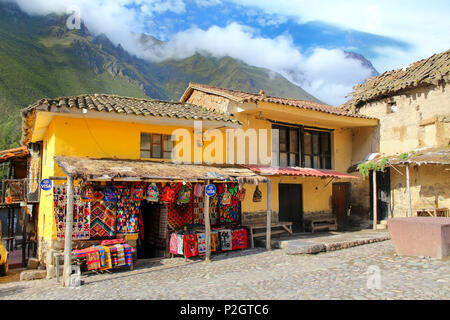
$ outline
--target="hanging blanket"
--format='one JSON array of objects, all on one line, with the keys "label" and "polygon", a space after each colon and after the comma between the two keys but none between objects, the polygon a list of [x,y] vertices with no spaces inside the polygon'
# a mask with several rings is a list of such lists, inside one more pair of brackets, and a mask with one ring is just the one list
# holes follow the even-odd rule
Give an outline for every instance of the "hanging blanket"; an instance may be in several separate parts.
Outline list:
[{"label": "hanging blanket", "polygon": [[110,249],[111,254],[112,266],[117,266],[118,264],[118,259],[117,248],[115,246],[111,246]]},{"label": "hanging blanket", "polygon": [[138,217],[140,209],[140,201],[132,200],[131,188],[129,184],[122,184],[116,186],[118,199],[116,212],[117,226],[117,233],[138,233]]},{"label": "hanging blanket", "polygon": [[199,254],[197,239],[197,235],[195,234],[187,234],[189,235],[184,235],[184,248],[185,256],[188,258],[195,256],[198,256]]},{"label": "hanging blanket", "polygon": [[126,265],[124,250],[124,246],[121,244],[117,244],[113,246],[117,248],[117,262],[118,266],[122,266]]},{"label": "hanging blanket", "polygon": [[223,251],[232,250],[232,245],[231,230],[219,230],[218,232],[219,234],[221,249]]},{"label": "hanging blanket", "polygon": [[[167,203],[168,215],[168,224],[174,229],[178,229],[188,224],[192,223],[193,219],[193,200],[186,204],[178,204],[174,201]],[[180,183],[175,183],[171,185],[173,185],[173,189],[177,195],[178,195],[183,185]],[[189,183],[185,186],[190,187]],[[192,198],[192,189],[191,191],[191,200]]]},{"label": "hanging blanket", "polygon": [[123,244],[125,259],[125,265],[127,266],[131,266],[132,264],[132,255],[133,247],[127,244]]},{"label": "hanging blanket", "polygon": [[182,255],[184,254],[184,239],[183,235],[178,235],[177,233],[177,254]]},{"label": "hanging blanket", "polygon": [[105,203],[102,201],[97,201],[92,203],[91,204],[91,214],[90,221],[91,219],[90,228],[90,234],[91,238],[101,238],[110,237],[114,236],[115,222],[115,213],[114,204],[109,203]]},{"label": "hanging blanket", "polygon": [[221,248],[220,239],[219,235],[217,231],[213,231],[211,234],[211,251],[213,252],[217,251],[221,251]]},{"label": "hanging blanket", "polygon": [[107,270],[112,268],[112,264],[111,255],[110,247],[104,246],[102,246],[103,249],[105,253],[105,266],[99,270],[103,271],[106,270]]},{"label": "hanging blanket", "polygon": [[244,249],[247,248],[247,233],[246,229],[241,229],[237,230],[233,230],[231,233],[232,239],[232,250],[240,249]]},{"label": "hanging blanket", "polygon": [[206,251],[206,237],[205,233],[199,233],[197,234],[198,248],[199,254],[204,254]]},{"label": "hanging blanket", "polygon": [[87,258],[87,269],[90,270],[95,270],[100,268],[100,260],[99,253],[98,249],[95,249],[95,252],[89,253],[88,252],[86,256]]},{"label": "hanging blanket", "polygon": [[106,266],[106,260],[105,251],[103,247],[101,246],[93,246],[93,248],[97,249],[99,254],[100,269]]},{"label": "hanging blanket", "polygon": [[177,254],[177,235],[174,231],[174,233],[171,233],[170,238],[170,253],[175,254]]}]

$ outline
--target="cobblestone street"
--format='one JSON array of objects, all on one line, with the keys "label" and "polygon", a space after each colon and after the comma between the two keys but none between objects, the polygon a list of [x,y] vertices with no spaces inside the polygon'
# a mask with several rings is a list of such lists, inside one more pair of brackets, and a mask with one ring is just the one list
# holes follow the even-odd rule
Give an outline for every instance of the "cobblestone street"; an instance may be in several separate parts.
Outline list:
[{"label": "cobblestone street", "polygon": [[[268,252],[262,249],[251,249],[223,254],[213,255],[213,262],[209,264],[199,260],[185,262],[183,258],[166,259],[159,263],[138,267],[133,271],[114,272],[110,274],[84,276],[85,284],[78,288],[63,288],[56,284],[56,280],[41,280],[14,282],[0,285],[0,299],[264,299],[450,299],[450,262],[425,258],[401,257],[395,255],[391,240],[347,249],[311,255],[285,255],[281,249]],[[367,285],[369,276],[374,267],[378,267],[381,275],[380,288],[368,289]]]}]

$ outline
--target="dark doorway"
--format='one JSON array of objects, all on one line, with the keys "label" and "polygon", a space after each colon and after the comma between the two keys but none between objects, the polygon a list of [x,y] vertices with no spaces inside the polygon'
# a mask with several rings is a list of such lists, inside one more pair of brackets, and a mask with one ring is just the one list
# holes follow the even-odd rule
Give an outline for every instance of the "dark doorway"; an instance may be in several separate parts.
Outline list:
[{"label": "dark doorway", "polygon": [[302,184],[279,184],[279,222],[291,222],[294,224],[292,226],[293,232],[299,232],[304,231],[303,224],[303,212],[302,189]]},{"label": "dark doorway", "polygon": [[[386,168],[383,172],[377,171],[376,175],[377,193],[377,215],[378,221],[382,220],[386,220],[389,218],[390,206],[390,168]],[[371,214],[370,216],[373,220],[373,169],[370,173],[370,198]]]},{"label": "dark doorway", "polygon": [[349,207],[350,191],[350,183],[333,183],[332,188],[332,203],[333,215],[336,217],[339,229],[342,229],[345,225],[347,221],[347,212]]},{"label": "dark doorway", "polygon": [[143,259],[165,257],[166,241],[166,235],[163,229],[168,227],[162,225],[166,220],[164,218],[164,210],[167,210],[164,205],[143,200],[141,203],[141,213],[143,233],[141,229],[138,241],[138,259]]}]

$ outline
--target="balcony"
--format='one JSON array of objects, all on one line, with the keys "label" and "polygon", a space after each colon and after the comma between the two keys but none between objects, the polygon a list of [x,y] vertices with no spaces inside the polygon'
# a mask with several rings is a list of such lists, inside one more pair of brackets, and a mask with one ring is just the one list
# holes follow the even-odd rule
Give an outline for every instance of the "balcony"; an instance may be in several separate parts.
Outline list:
[{"label": "balcony", "polygon": [[4,206],[7,205],[16,205],[24,201],[27,197],[27,179],[5,179],[1,181],[1,190],[0,205]]}]

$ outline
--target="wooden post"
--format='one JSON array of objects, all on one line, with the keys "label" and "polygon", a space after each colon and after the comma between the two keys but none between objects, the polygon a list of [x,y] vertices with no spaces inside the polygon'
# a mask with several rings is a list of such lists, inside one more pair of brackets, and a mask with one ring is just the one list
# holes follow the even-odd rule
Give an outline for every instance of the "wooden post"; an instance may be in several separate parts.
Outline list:
[{"label": "wooden post", "polygon": [[376,170],[373,170],[373,230],[377,230],[377,191],[376,174]]},{"label": "wooden post", "polygon": [[70,286],[70,278],[72,271],[72,238],[73,216],[73,210],[74,188],[73,177],[69,175],[67,177],[67,209],[65,221],[65,236],[64,259],[63,282],[63,286],[68,287]]},{"label": "wooden post", "polygon": [[211,262],[211,234],[210,213],[210,206],[209,197],[206,193],[206,186],[210,183],[210,179],[205,181],[205,186],[204,191],[205,189],[204,198],[204,214],[205,230],[206,244],[206,248],[205,261],[207,262]]},{"label": "wooden post", "polygon": [[406,166],[406,188],[408,204],[408,215],[406,216],[411,217],[412,215],[412,206],[411,201],[410,182],[410,176],[409,163],[407,163]]},{"label": "wooden post", "polygon": [[272,180],[268,179],[267,184],[267,214],[266,237],[266,248],[267,250],[271,250],[271,181]]},{"label": "wooden post", "polygon": [[25,193],[25,198],[23,202],[21,204],[23,205],[21,209],[22,211],[22,218],[23,222],[22,229],[22,267],[26,267],[27,266],[26,261],[26,249],[27,239],[26,226],[27,212],[26,214],[27,207],[27,203],[26,196],[27,196]]}]

